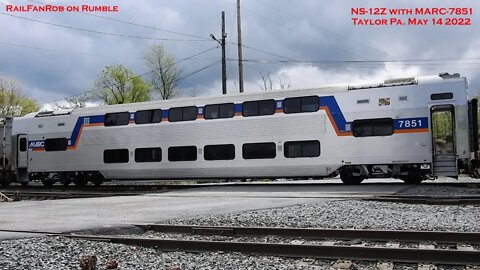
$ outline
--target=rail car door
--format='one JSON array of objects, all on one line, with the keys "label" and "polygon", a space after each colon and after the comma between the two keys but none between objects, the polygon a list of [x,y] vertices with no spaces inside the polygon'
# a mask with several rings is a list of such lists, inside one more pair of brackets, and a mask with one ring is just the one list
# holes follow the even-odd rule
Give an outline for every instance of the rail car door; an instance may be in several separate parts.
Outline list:
[{"label": "rail car door", "polygon": [[17,140],[17,168],[27,168],[28,162],[28,154],[27,139],[27,135],[18,135]]},{"label": "rail car door", "polygon": [[441,105],[431,107],[431,126],[433,158],[433,176],[444,176],[457,177],[458,175],[456,151],[455,130],[455,118],[454,107],[451,105]]}]

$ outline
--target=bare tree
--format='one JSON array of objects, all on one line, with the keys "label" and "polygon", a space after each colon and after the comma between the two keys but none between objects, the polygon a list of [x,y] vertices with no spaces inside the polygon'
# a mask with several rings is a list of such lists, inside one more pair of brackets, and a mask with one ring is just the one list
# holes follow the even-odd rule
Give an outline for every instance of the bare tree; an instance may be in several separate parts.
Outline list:
[{"label": "bare tree", "polygon": [[153,88],[164,100],[173,98],[176,94],[175,88],[178,86],[179,80],[179,76],[181,72],[176,66],[175,63],[174,58],[169,55],[161,44],[153,44],[150,48],[146,55],[146,60],[147,64],[150,68],[152,73],[151,81]]},{"label": "bare tree", "polygon": [[65,99],[66,103],[67,104],[62,105],[55,103],[55,106],[59,109],[71,109],[82,108],[86,107],[87,102],[93,98],[88,94],[90,93],[85,93],[80,95],[68,98]]},{"label": "bare tree", "polygon": [[189,90],[191,91],[189,93],[191,97],[195,97],[198,96],[199,92],[198,88],[196,87],[193,88]]},{"label": "bare tree", "polygon": [[5,79],[0,77],[0,115],[5,116],[21,116],[31,112],[39,111],[39,105],[35,100],[24,97],[22,93],[21,89],[17,82],[14,80]]},{"label": "bare tree", "polygon": [[260,88],[265,91],[266,90],[272,90],[273,88],[273,83],[271,77],[271,73],[269,72],[266,74],[264,74],[260,72],[261,79],[261,83],[259,83]]},{"label": "bare tree", "polygon": [[281,77],[278,78],[279,82],[280,89],[291,88],[291,83],[289,83],[283,82]]}]

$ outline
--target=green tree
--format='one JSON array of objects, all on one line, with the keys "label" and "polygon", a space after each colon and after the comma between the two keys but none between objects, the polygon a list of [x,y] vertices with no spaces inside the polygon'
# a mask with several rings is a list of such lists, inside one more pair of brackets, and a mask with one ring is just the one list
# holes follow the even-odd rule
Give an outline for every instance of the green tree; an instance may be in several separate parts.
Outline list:
[{"label": "green tree", "polygon": [[157,92],[164,100],[173,98],[176,94],[175,88],[177,87],[179,83],[180,69],[176,67],[175,63],[174,58],[169,55],[161,44],[153,44],[149,49],[145,56],[146,62],[151,71],[151,83],[155,92]]},{"label": "green tree", "polygon": [[116,104],[121,104],[148,101],[150,100],[150,85],[144,81],[141,77],[134,74],[133,72],[121,65],[115,65],[111,66],[106,66],[95,83],[95,87],[100,90],[95,92],[94,98],[98,99],[105,104],[109,105]]},{"label": "green tree", "polygon": [[22,116],[28,113],[38,111],[40,107],[38,103],[35,100],[27,98],[22,94],[22,90],[18,84],[15,80],[6,79],[0,77],[0,116]]}]

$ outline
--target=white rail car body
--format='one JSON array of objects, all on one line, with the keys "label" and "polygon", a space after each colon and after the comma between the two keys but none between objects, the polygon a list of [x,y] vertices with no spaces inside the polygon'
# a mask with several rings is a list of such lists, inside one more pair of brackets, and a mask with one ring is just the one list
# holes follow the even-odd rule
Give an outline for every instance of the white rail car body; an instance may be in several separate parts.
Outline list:
[{"label": "white rail car body", "polygon": [[[340,173],[345,183],[357,183],[368,177],[396,177],[411,182],[419,182],[427,177],[443,175],[455,177],[463,170],[472,172],[475,149],[476,133],[472,133],[472,115],[468,100],[466,78],[447,75],[385,81],[381,83],[361,86],[332,86],[308,89],[271,91],[258,93],[200,98],[179,99],[97,107],[45,113],[34,113],[13,120],[13,134],[17,149],[17,165],[20,183],[37,178],[50,184],[54,178],[63,181],[76,180],[79,185],[93,179],[98,182],[111,179],[160,179],[290,177],[326,177]],[[433,114],[438,111],[449,114],[450,125],[446,129],[455,146],[447,153],[437,152],[435,127],[432,123]],[[28,147],[20,149],[22,137]]]}]

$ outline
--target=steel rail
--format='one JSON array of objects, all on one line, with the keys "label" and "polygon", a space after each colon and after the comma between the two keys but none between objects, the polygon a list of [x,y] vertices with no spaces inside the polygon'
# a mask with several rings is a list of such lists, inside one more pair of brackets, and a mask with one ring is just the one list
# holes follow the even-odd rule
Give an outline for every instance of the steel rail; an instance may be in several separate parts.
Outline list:
[{"label": "steel rail", "polygon": [[376,196],[368,198],[362,199],[369,201],[394,202],[406,203],[417,204],[443,205],[476,205],[480,204],[480,196],[439,196],[407,195],[384,195],[380,196]]},{"label": "steel rail", "polygon": [[147,230],[151,230],[159,232],[168,233],[201,234],[240,236],[269,236],[292,237],[319,239],[357,239],[381,241],[422,242],[459,243],[480,244],[480,233],[470,232],[450,232],[428,231],[378,230],[335,229],[299,228],[261,227],[233,227],[211,226],[170,225],[168,224],[139,224],[134,226]]},{"label": "steel rail", "polygon": [[170,240],[146,238],[125,238],[102,236],[97,237],[89,236],[66,236],[66,237],[86,240],[107,242],[148,247],[168,251],[199,252],[238,252],[250,254],[267,255],[291,257],[310,257],[328,259],[346,258],[356,260],[385,260],[397,262],[446,264],[459,265],[480,264],[480,252],[476,251],[445,250],[431,249],[393,248],[356,246],[314,245],[282,244],[243,242],[215,241]]},{"label": "steel rail", "polygon": [[142,193],[125,193],[93,192],[75,192],[67,191],[63,192],[59,191],[5,191],[2,193],[12,198],[54,198],[59,199],[82,198],[106,197],[117,196],[134,196],[144,194]]}]

